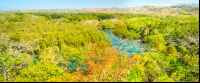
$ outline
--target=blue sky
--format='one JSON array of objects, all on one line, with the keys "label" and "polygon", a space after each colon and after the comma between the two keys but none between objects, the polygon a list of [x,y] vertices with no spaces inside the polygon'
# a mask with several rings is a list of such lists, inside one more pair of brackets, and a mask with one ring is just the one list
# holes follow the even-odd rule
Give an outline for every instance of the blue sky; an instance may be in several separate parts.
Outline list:
[{"label": "blue sky", "polygon": [[68,8],[75,9],[92,8],[110,8],[115,7],[120,8],[129,7],[133,7],[145,5],[156,6],[166,6],[180,4],[193,4],[191,3],[199,4],[199,0],[0,0],[0,10],[24,10],[41,9],[61,9]]}]

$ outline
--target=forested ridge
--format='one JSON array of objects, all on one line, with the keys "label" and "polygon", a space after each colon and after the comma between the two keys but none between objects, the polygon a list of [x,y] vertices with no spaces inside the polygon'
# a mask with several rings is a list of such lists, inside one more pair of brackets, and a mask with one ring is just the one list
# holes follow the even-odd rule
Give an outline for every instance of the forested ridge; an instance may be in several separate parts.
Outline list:
[{"label": "forested ridge", "polygon": [[[29,12],[25,13],[17,12],[11,13],[0,13],[0,81],[3,82],[109,82],[183,82],[199,82],[199,16],[195,16],[191,15],[185,18],[183,13],[179,14],[183,17],[169,16],[160,16],[153,14],[112,13],[60,13],[38,12]],[[110,47],[112,46],[110,37],[100,29],[114,29],[113,34],[119,37],[129,40],[141,40],[141,42],[144,46],[146,52],[134,53],[130,56],[120,50]]]}]

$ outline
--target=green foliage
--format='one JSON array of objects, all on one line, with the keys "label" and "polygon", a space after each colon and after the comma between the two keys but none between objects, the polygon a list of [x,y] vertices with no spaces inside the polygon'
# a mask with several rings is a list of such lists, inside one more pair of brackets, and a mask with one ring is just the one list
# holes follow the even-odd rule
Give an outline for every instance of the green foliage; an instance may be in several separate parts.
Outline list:
[{"label": "green foliage", "polygon": [[130,74],[127,74],[127,81],[130,82],[139,82],[137,73],[136,72],[133,68],[130,72]]},{"label": "green foliage", "polygon": [[179,46],[178,51],[185,55],[189,53],[189,52],[185,47],[181,46]]},{"label": "green foliage", "polygon": [[107,26],[107,23],[103,21],[100,21],[99,24],[104,30]]},{"label": "green foliage", "polygon": [[173,14],[177,12],[173,11],[170,13]]},{"label": "green foliage", "polygon": [[174,54],[176,52],[176,48],[175,47],[171,45],[172,46],[168,46],[167,48],[167,52],[170,54]]},{"label": "green foliage", "polygon": [[57,79],[61,78],[61,77],[66,75],[64,71],[55,65],[51,64],[49,63],[51,62],[45,61],[42,63],[38,63],[35,65],[31,66],[31,65],[27,67],[29,68],[23,69],[19,72],[19,73],[18,77],[15,78],[11,81],[22,82],[51,82],[56,80]]},{"label": "green foliage", "polygon": [[178,14],[183,15],[187,15],[187,13],[179,12],[178,13]]},{"label": "green foliage", "polygon": [[83,52],[80,51],[76,48],[68,46],[65,45],[67,44],[62,44],[61,47],[61,51],[60,51],[62,55],[66,62],[67,61],[74,62],[75,63],[79,63],[85,61],[85,59],[86,58],[82,57]]},{"label": "green foliage", "polygon": [[[42,12],[32,13],[4,13],[0,14],[0,33],[3,33],[9,36],[4,38],[4,34],[0,34],[1,39],[0,44],[0,81],[10,82],[14,81],[21,82],[40,82],[63,81],[112,81],[116,81],[120,82],[124,81],[135,82],[188,82],[199,81],[199,61],[198,54],[199,50],[197,41],[199,35],[199,21],[198,17],[190,16],[192,17],[178,17],[168,16],[154,17],[143,14],[119,13],[40,13]],[[105,42],[111,42],[109,36],[97,29],[105,29],[114,28],[113,32],[116,36],[120,36],[124,38],[137,39],[143,40],[142,42],[145,46],[146,51],[138,54],[134,53],[130,58],[123,58],[117,55],[129,56],[115,49],[111,48],[112,45]],[[179,12],[179,14],[186,15],[186,13]],[[86,23],[89,19],[93,23]],[[29,49],[32,47],[36,48],[38,49]],[[36,45],[35,44],[31,41],[36,41]],[[17,44],[21,45],[18,48]],[[24,43],[26,42],[32,42],[30,43]],[[174,11],[170,13],[175,13]]]},{"label": "green foliage", "polygon": [[150,44],[151,44],[153,48],[160,50],[160,51],[164,49],[165,46],[164,46],[166,43],[165,39],[161,36],[157,35],[148,35],[150,36],[146,36],[144,40],[145,43]]},{"label": "green foliage", "polygon": [[31,55],[26,54],[24,54],[20,53],[22,54],[17,54],[17,55],[13,53],[4,52],[0,53],[0,70],[1,68],[0,72],[1,70],[0,77],[1,77],[0,81],[5,81],[3,82],[10,81],[11,78],[16,75],[15,71],[19,71],[20,70],[24,67],[25,67],[31,63],[32,63],[33,59],[33,58],[29,56]]}]

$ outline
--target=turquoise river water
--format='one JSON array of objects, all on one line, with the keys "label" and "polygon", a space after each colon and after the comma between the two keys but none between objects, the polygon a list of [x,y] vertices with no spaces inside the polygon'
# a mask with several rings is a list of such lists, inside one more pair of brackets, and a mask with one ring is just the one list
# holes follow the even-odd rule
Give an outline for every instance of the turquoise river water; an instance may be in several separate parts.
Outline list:
[{"label": "turquoise river water", "polygon": [[[111,38],[112,42],[111,41],[112,47],[113,48],[115,48],[123,52],[126,52],[130,57],[133,53],[137,53],[144,52],[144,49],[143,49],[141,44],[136,41],[132,40],[131,42],[131,40],[127,41],[126,42],[124,38],[120,38],[116,36],[112,33],[114,29],[104,29],[106,30],[101,30],[103,31]],[[120,43],[121,42],[123,43]]]}]

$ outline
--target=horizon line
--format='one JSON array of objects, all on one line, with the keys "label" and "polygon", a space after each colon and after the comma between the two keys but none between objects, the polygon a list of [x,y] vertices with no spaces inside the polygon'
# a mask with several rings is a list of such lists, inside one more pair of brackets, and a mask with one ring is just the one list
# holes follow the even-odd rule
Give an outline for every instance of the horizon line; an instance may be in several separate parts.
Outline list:
[{"label": "horizon line", "polygon": [[[72,8],[53,8],[51,9],[24,9],[27,10],[53,10],[56,9],[54,10],[59,9],[74,9]],[[163,7],[174,6],[179,6],[186,5],[190,6],[187,4],[176,4],[178,5],[173,5],[163,6],[154,6],[156,7]],[[125,7],[121,8],[115,7],[106,7],[109,8],[116,8],[120,9],[127,8],[135,8],[133,7]],[[155,5],[143,5],[139,6],[135,6],[135,7],[148,6],[153,6]],[[0,10],[1,11],[21,11],[19,10]],[[81,9],[96,9],[94,8],[80,8]],[[200,7],[198,6],[191,6],[194,7]],[[80,9],[78,8],[76,8],[76,9]],[[97,8],[99,7],[95,7]],[[102,9],[104,9],[103,7]],[[193,4],[194,4],[194,3],[193,2]],[[106,9],[106,8],[105,7],[105,9]]]}]

